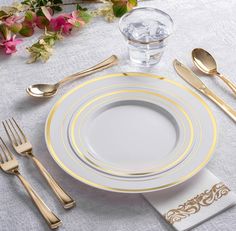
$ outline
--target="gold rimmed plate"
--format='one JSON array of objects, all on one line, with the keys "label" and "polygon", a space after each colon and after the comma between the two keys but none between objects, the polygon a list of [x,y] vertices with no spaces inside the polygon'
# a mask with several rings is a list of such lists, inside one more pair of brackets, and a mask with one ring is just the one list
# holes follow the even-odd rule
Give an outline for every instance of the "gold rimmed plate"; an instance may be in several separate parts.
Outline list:
[{"label": "gold rimmed plate", "polygon": [[214,117],[208,107],[201,98],[190,90],[173,81],[150,74],[140,73],[121,73],[100,77],[86,82],[64,95],[54,106],[49,115],[46,125],[45,134],[48,147],[51,154],[56,161],[64,170],[77,179],[95,187],[117,192],[146,192],[166,188],[182,182],[197,173],[209,160],[213,152],[216,141],[216,126]]},{"label": "gold rimmed plate", "polygon": [[78,157],[95,168],[103,172],[118,176],[131,177],[137,177],[156,174],[166,171],[181,162],[189,153],[193,144],[193,126],[188,115],[181,106],[173,100],[154,91],[149,91],[140,86],[133,89],[127,89],[127,86],[117,86],[117,91],[106,89],[106,92],[92,99],[81,107],[75,108],[75,115],[72,117],[69,128],[69,141],[74,151]]}]

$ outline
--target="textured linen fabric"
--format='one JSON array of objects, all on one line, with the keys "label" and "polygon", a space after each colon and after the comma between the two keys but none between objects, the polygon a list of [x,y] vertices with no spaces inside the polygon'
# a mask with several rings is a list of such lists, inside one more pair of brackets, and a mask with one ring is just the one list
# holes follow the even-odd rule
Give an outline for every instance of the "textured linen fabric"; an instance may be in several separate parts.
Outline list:
[{"label": "textured linen fabric", "polygon": [[[157,65],[150,69],[136,68],[129,65],[126,60],[126,44],[118,28],[118,21],[109,24],[102,19],[95,19],[82,30],[67,38],[56,45],[54,54],[46,64],[37,63],[29,65],[25,64],[28,55],[24,48],[28,46],[37,40],[38,34],[26,39],[19,46],[19,52],[11,56],[5,56],[0,51],[0,119],[5,119],[14,116],[22,126],[33,144],[35,153],[51,173],[74,198],[77,202],[77,207],[69,211],[65,211],[51,192],[44,180],[36,170],[31,161],[25,158],[17,156],[22,174],[26,177],[51,209],[62,219],[63,225],[59,230],[66,231],[148,231],[173,230],[140,194],[122,194],[108,192],[93,188],[75,180],[58,167],[49,154],[44,139],[44,127],[46,118],[53,104],[66,92],[83,81],[109,73],[129,71],[147,71],[176,80],[180,83],[187,85],[174,71],[172,64],[173,58],[178,58],[192,68],[190,51],[196,47],[204,47],[216,57],[220,70],[236,82],[236,19],[235,15],[236,9],[236,0],[158,0],[139,3],[140,5],[153,6],[165,11],[171,15],[175,23],[175,29],[161,62]],[[45,222],[40,216],[37,210],[22,187],[17,178],[0,172],[0,231],[36,231],[49,230]],[[219,131],[218,143],[215,153],[207,168],[229,186],[232,190],[236,192],[236,134],[235,123],[210,101],[206,99],[217,119]],[[118,55],[121,61],[119,65],[97,74],[64,86],[54,98],[47,100],[35,100],[26,95],[25,88],[32,83],[54,82],[68,75],[88,67],[111,55],[112,53]],[[230,231],[236,229],[236,207],[234,207],[195,228],[195,231],[219,230]],[[207,85],[234,107],[236,107],[235,98],[220,80],[206,77],[204,81]],[[10,4],[9,0],[0,0],[0,5]],[[6,135],[1,127],[0,134],[6,139]]]}]

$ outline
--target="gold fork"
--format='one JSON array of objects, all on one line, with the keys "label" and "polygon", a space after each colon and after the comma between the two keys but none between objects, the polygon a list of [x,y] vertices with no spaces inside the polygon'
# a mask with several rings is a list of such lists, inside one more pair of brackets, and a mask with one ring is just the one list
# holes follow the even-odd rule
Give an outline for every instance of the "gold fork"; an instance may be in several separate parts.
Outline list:
[{"label": "gold fork", "polygon": [[32,146],[28,139],[26,137],[22,130],[14,119],[13,117],[12,119],[6,120],[2,122],[5,130],[13,147],[18,154],[31,158],[39,170],[41,174],[42,174],[53,191],[66,210],[75,206],[75,202],[59,185],[55,180],[48,172],[39,160],[34,156]]},{"label": "gold fork", "polygon": [[60,219],[49,209],[43,201],[33,189],[23,176],[21,175],[19,171],[19,167],[18,163],[16,159],[12,154],[0,136],[1,143],[0,141],[0,150],[1,148],[0,157],[0,168],[6,173],[14,175],[18,177],[28,193],[42,215],[50,227],[51,229],[55,229],[59,227],[61,223]]}]

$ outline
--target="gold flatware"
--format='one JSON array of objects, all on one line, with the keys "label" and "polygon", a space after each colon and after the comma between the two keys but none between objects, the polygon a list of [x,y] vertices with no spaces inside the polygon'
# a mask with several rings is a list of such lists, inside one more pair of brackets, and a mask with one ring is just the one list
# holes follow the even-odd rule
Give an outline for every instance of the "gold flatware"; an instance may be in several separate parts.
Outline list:
[{"label": "gold flatware", "polygon": [[26,90],[27,93],[31,96],[41,98],[48,98],[54,96],[57,92],[60,87],[66,83],[73,81],[77,79],[94,73],[105,69],[114,65],[118,63],[118,59],[117,56],[113,55],[112,56],[96,65],[83,71],[73,74],[63,79],[57,83],[55,84],[37,84],[29,86]]},{"label": "gold flatware", "polygon": [[55,229],[57,228],[62,224],[59,218],[50,210],[39,196],[33,189],[24,177],[20,174],[19,170],[19,166],[17,161],[4,142],[0,136],[1,143],[0,144],[1,151],[0,154],[0,167],[5,173],[10,174],[17,176],[25,188],[32,200],[34,202],[41,214],[44,218],[48,224],[51,229]]},{"label": "gold flatware", "polygon": [[236,122],[236,111],[226,103],[219,97],[214,93],[200,80],[198,76],[194,74],[191,70],[182,64],[182,63],[175,59],[173,63],[175,69],[178,74],[188,83],[196,89],[202,93],[210,99],[216,104],[227,114]]},{"label": "gold flatware", "polygon": [[217,76],[226,83],[235,94],[236,94],[236,85],[226,77],[217,71],[217,65],[215,60],[211,54],[205,50],[201,48],[197,48],[192,51],[192,58],[194,63],[196,67],[204,73],[211,76]]},{"label": "gold flatware", "polygon": [[24,133],[15,120],[12,118],[13,119],[6,120],[2,122],[5,130],[13,147],[18,154],[31,158],[39,170],[46,180],[48,184],[51,188],[65,209],[73,208],[71,207],[75,206],[75,202],[59,185],[42,164],[35,156],[33,153],[32,145],[26,137]]}]

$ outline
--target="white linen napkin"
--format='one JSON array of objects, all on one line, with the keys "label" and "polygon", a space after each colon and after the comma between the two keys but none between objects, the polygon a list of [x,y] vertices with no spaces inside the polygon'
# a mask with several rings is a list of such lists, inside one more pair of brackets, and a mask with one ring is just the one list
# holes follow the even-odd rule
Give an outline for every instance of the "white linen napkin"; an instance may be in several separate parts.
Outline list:
[{"label": "white linen napkin", "polygon": [[191,179],[175,187],[156,192],[144,193],[143,195],[147,200],[166,220],[169,223],[177,230],[182,231],[187,230],[192,228],[236,204],[236,195],[229,188],[207,169],[203,169],[203,170]]}]

